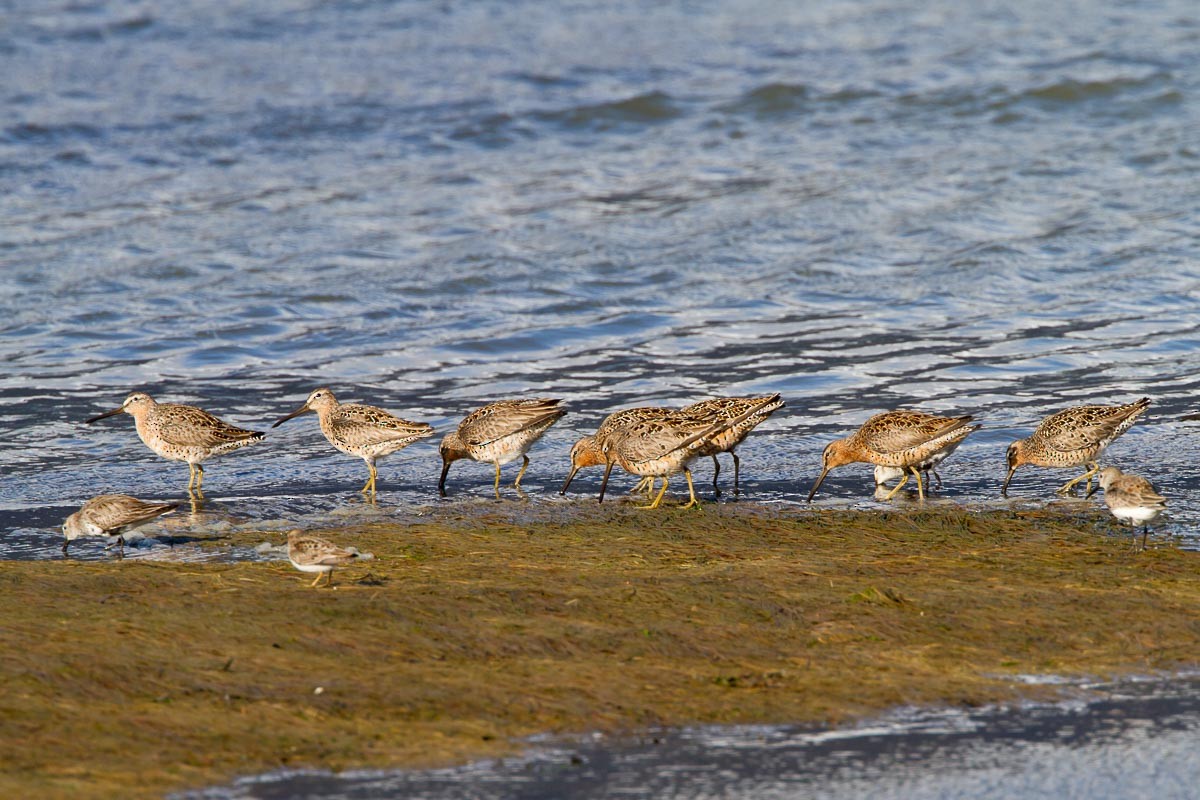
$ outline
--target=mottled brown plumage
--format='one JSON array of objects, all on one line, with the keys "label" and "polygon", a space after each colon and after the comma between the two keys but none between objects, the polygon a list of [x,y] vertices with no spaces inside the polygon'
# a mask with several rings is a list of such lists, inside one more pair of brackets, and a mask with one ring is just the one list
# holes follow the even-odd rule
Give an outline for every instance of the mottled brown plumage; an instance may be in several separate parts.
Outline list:
[{"label": "mottled brown plumage", "polygon": [[376,462],[385,456],[394,453],[416,441],[434,435],[434,429],[426,423],[412,422],[397,417],[377,407],[355,404],[340,404],[328,388],[322,387],[311,392],[303,406],[275,422],[271,427],[277,427],[285,421],[311,410],[317,414],[320,427],[327,440],[339,451],[363,459],[369,470],[369,477],[361,492],[375,494],[377,473]]},{"label": "mottled brown plumage", "polygon": [[527,451],[557,420],[567,413],[558,399],[539,398],[500,401],[483,406],[467,416],[455,431],[446,435],[439,448],[443,461],[443,468],[439,482],[439,493],[445,497],[445,482],[450,466],[454,461],[465,458],[479,462],[492,463],[495,468],[495,494],[498,499],[502,465],[521,457],[523,462],[513,486],[518,488],[529,463]]},{"label": "mottled brown plumage", "polygon": [[728,452],[732,457],[735,469],[734,495],[739,494],[740,460],[735,449],[753,429],[786,404],[778,395],[774,395],[774,401],[760,405],[767,397],[727,397],[710,399],[690,405],[681,410],[683,414],[691,415],[714,421],[735,419],[752,407],[758,406],[758,410],[750,417],[712,437],[699,452],[700,456],[711,456],[714,464],[713,487],[715,493],[719,494],[717,480],[720,470],[717,453]]},{"label": "mottled brown plumage", "polygon": [[119,545],[123,553],[124,538],[122,534],[149,523],[177,509],[180,504],[148,502],[127,495],[109,494],[95,497],[84,503],[80,510],[73,513],[65,520],[62,529],[65,538],[62,548],[64,555],[68,552],[68,544],[76,538],[86,536],[117,536]]},{"label": "mottled brown plumage", "polygon": [[678,412],[662,417],[648,417],[614,429],[599,442],[607,467],[600,495],[602,501],[612,467],[618,464],[629,473],[643,477],[663,477],[663,486],[653,501],[643,508],[658,508],[668,488],[670,475],[683,471],[689,487],[689,502],[683,507],[688,508],[698,505],[689,466],[718,435],[743,423],[779,401],[778,394],[759,399],[734,418],[708,419],[692,414]]},{"label": "mottled brown plumage", "polygon": [[916,478],[919,497],[924,498],[921,476],[921,465],[947,450],[955,448],[968,435],[982,426],[969,424],[973,416],[944,417],[912,410],[896,410],[872,416],[850,437],[833,441],[826,446],[822,455],[822,470],[808,497],[810,502],[829,471],[833,468],[855,462],[865,462],[880,466],[900,468],[905,471],[900,482],[884,499],[889,499],[903,487],[910,473]]},{"label": "mottled brown plumage", "polygon": [[1115,518],[1121,521],[1127,521],[1135,530],[1138,523],[1143,523],[1143,534],[1141,545],[1144,549],[1148,532],[1148,523],[1157,517],[1166,507],[1166,498],[1145,478],[1129,474],[1123,474],[1117,467],[1108,467],[1099,471],[1097,477],[1099,486],[1104,492],[1106,505]]},{"label": "mottled brown plumage", "polygon": [[121,407],[86,420],[87,424],[124,412],[134,417],[136,430],[143,443],[158,455],[166,459],[187,462],[189,466],[189,490],[201,491],[204,471],[202,464],[208,458],[240,448],[264,438],[264,433],[238,428],[198,408],[186,405],[158,403],[144,392],[134,392],[127,397]]},{"label": "mottled brown plumage", "polygon": [[1092,494],[1091,479],[1099,470],[1097,459],[1108,445],[1132,426],[1151,404],[1149,398],[1142,398],[1135,402],[1119,406],[1088,405],[1069,408],[1046,417],[1031,436],[1014,442],[1009,446],[1006,456],[1008,471],[1001,493],[1007,497],[1007,488],[1017,468],[1026,464],[1044,467],[1064,468],[1086,466],[1087,472],[1069,481],[1057,490],[1061,495],[1068,492],[1079,482],[1086,479],[1088,494]]},{"label": "mottled brown plumage", "polygon": [[571,469],[559,494],[564,494],[580,468],[591,466],[605,465],[606,460],[602,450],[602,442],[616,430],[640,421],[667,417],[679,410],[656,407],[636,407],[620,410],[609,415],[602,421],[595,434],[580,438],[572,448],[570,455]]}]

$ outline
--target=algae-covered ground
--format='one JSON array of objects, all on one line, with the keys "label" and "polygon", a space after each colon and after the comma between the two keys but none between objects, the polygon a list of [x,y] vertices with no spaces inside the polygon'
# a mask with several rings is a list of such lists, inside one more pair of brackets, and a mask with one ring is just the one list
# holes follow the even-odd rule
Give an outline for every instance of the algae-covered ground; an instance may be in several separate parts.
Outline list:
[{"label": "algae-covered ground", "polygon": [[[335,589],[315,589],[286,562],[209,564],[148,562],[8,562],[1,569],[0,631],[5,687],[0,699],[0,796],[154,796],[282,767],[424,766],[519,750],[526,734],[692,723],[794,722],[835,723],[900,704],[981,704],[1033,690],[1006,679],[1016,674],[1115,675],[1195,666],[1200,650],[1200,555],[1160,543],[1140,553],[1093,512],[921,510],[878,513],[771,509],[739,504],[653,512],[607,506],[525,522],[482,508],[417,524],[383,524],[316,532],[377,555],[335,573]],[[281,535],[244,533],[218,546],[253,546]]]}]

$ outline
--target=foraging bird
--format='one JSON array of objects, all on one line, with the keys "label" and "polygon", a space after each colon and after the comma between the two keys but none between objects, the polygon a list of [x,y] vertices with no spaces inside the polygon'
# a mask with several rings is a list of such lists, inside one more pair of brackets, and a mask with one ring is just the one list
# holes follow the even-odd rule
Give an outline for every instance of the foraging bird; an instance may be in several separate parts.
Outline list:
[{"label": "foraging bird", "polygon": [[328,576],[327,586],[332,586],[332,569],[363,557],[356,548],[343,548],[317,536],[307,535],[297,528],[288,532],[288,559],[298,571],[318,573],[316,578],[310,586],[315,588],[323,576]]},{"label": "foraging bird", "polygon": [[822,470],[807,499],[810,503],[830,469],[854,462],[867,462],[877,466],[896,467],[903,470],[902,479],[884,499],[891,499],[905,484],[910,473],[916,478],[919,498],[925,499],[921,477],[922,465],[928,462],[937,463],[956,448],[966,436],[983,426],[969,424],[973,416],[943,417],[913,410],[895,410],[872,416],[851,436],[831,442],[823,449]]},{"label": "foraging bird", "polygon": [[[560,491],[560,495],[565,493],[576,474],[582,467],[604,465],[606,461],[602,449],[602,444],[614,431],[635,423],[650,419],[660,419],[678,412],[678,410],[658,407],[637,407],[620,410],[609,415],[602,421],[595,434],[582,437],[574,444],[570,453],[571,469]],[[639,490],[648,480],[652,488],[654,478],[645,478],[638,486]]]},{"label": "foraging bird", "polygon": [[86,425],[123,412],[134,417],[137,434],[144,444],[161,457],[171,460],[188,462],[189,467],[188,489],[202,494],[203,462],[208,458],[240,448],[264,438],[263,433],[235,427],[196,407],[177,404],[158,403],[144,392],[134,392],[128,396],[120,407],[86,420]]},{"label": "foraging bird", "polygon": [[[717,480],[720,470],[717,453],[728,452],[732,457],[735,469],[734,484],[734,496],[739,494],[740,460],[735,450],[752,430],[786,404],[777,393],[773,402],[760,406],[754,415],[712,437],[700,451],[701,456],[711,456],[714,464],[713,486],[715,494],[720,495]],[[733,419],[752,406],[766,399],[762,397],[725,397],[702,401],[685,407],[682,412],[715,421],[719,419]]]},{"label": "foraging bird", "polygon": [[77,538],[85,536],[116,536],[119,547],[119,553],[123,556],[124,534],[174,511],[179,507],[179,503],[164,503],[146,502],[130,496],[117,494],[109,494],[95,497],[85,502],[81,508],[69,516],[62,525],[62,531],[65,538],[62,548],[64,556],[68,553],[68,545]]},{"label": "foraging bird", "polygon": [[403,448],[416,441],[434,435],[433,427],[425,423],[407,421],[373,406],[354,404],[340,404],[330,389],[322,387],[311,392],[302,407],[274,422],[273,428],[308,411],[313,411],[317,414],[320,427],[327,440],[339,451],[363,459],[369,470],[369,477],[360,492],[375,494],[377,476],[376,461]]},{"label": "foraging bird", "polygon": [[613,466],[619,464],[626,472],[646,478],[663,477],[662,489],[651,503],[640,508],[653,509],[658,508],[668,488],[670,475],[682,472],[689,485],[689,501],[683,508],[698,506],[689,464],[710,447],[717,436],[762,413],[767,407],[780,402],[779,394],[758,399],[734,418],[708,419],[691,414],[676,413],[663,417],[645,418],[614,430],[599,443],[607,466],[598,499],[602,502]]},{"label": "foraging bird", "polygon": [[1133,528],[1136,537],[1136,525],[1141,522],[1144,526],[1141,547],[1144,550],[1148,532],[1148,523],[1157,517],[1166,506],[1166,499],[1147,479],[1134,475],[1124,474],[1117,467],[1106,467],[1098,472],[1098,484],[1104,492],[1106,505],[1115,518],[1121,521],[1128,521]]},{"label": "foraging bird", "polygon": [[527,452],[549,427],[568,412],[560,406],[560,399],[531,399],[499,401],[484,406],[471,413],[460,423],[457,430],[446,435],[440,445],[439,451],[443,460],[443,467],[438,487],[441,496],[446,497],[445,482],[450,466],[454,461],[465,458],[495,465],[495,498],[500,499],[501,466],[521,457],[523,464],[513,485],[519,489],[521,480],[530,462]]},{"label": "foraging bird", "polygon": [[1091,405],[1071,407],[1045,418],[1032,435],[1010,444],[1006,454],[1008,472],[1002,488],[1002,495],[1007,497],[1007,488],[1016,469],[1025,464],[1046,467],[1063,468],[1086,465],[1086,473],[1069,481],[1057,490],[1057,494],[1066,494],[1080,481],[1086,480],[1087,494],[1092,495],[1091,480],[1100,470],[1097,460],[1106,447],[1135,423],[1137,419],[1150,405],[1150,398],[1142,398],[1130,404],[1118,406]]},{"label": "foraging bird", "polygon": [[[942,485],[942,479],[935,468],[946,458],[956,450],[963,440],[959,439],[915,466],[925,477],[925,485],[929,488],[929,477],[931,473],[937,482],[937,487],[940,491]],[[875,466],[874,479],[877,487],[881,487],[889,481],[896,478],[901,478],[906,474],[904,470],[898,467],[884,466]]]}]

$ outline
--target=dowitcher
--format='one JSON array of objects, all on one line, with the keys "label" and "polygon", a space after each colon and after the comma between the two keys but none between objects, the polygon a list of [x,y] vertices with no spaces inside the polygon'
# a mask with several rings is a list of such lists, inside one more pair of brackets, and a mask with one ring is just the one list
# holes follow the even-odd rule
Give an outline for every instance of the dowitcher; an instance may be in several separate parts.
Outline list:
[{"label": "dowitcher", "polygon": [[559,406],[561,400],[539,398],[500,401],[486,405],[469,414],[454,431],[445,436],[439,449],[444,463],[438,487],[441,496],[446,496],[445,482],[451,464],[458,459],[467,458],[477,462],[492,463],[495,469],[495,495],[500,498],[501,466],[521,457],[524,461],[513,485],[519,489],[521,480],[530,462],[527,451],[567,411]]},{"label": "dowitcher", "polygon": [[880,466],[900,468],[904,471],[898,484],[884,499],[890,499],[904,486],[910,473],[916,479],[919,498],[924,499],[924,490],[921,478],[921,466],[947,450],[955,448],[970,433],[979,429],[981,425],[969,425],[973,416],[943,417],[913,410],[896,410],[875,415],[869,419],[851,436],[831,442],[825,447],[822,456],[822,469],[808,497],[810,503],[828,473],[833,468],[855,462],[865,462]]},{"label": "dowitcher", "polygon": [[598,499],[602,502],[613,466],[619,464],[625,471],[643,478],[662,478],[664,483],[652,503],[640,508],[658,508],[668,488],[670,475],[683,472],[689,488],[689,501],[683,508],[698,506],[689,465],[720,434],[745,422],[780,400],[778,394],[760,399],[734,418],[706,419],[693,414],[676,413],[663,417],[642,419],[614,430],[601,441],[601,449],[607,465]]},{"label": "dowitcher", "polygon": [[177,509],[180,504],[148,502],[126,495],[110,494],[95,497],[84,503],[82,507],[67,518],[61,528],[65,539],[61,549],[66,556],[71,541],[82,536],[116,536],[121,555],[123,554],[124,534],[136,528],[149,523]]},{"label": "dowitcher", "polygon": [[[929,477],[931,473],[938,484],[936,488],[940,490],[942,486],[942,479],[936,469],[938,465],[957,449],[963,440],[959,439],[915,466],[924,476],[926,488],[930,486]],[[882,486],[891,480],[904,477],[907,473],[903,468],[879,465],[874,468],[874,479],[877,486]]]},{"label": "dowitcher", "polygon": [[720,495],[717,480],[720,470],[717,453],[727,452],[732,456],[734,467],[734,496],[739,494],[740,460],[735,449],[755,427],[785,405],[777,393],[773,402],[759,406],[766,397],[738,397],[716,398],[699,402],[685,407],[682,412],[715,421],[723,419],[728,420],[738,417],[751,407],[758,405],[758,409],[752,416],[712,437],[700,451],[700,456],[711,456],[714,464],[713,485],[714,493]]},{"label": "dowitcher", "polygon": [[328,388],[322,387],[311,392],[301,408],[275,421],[273,428],[310,410],[317,414],[320,427],[327,440],[339,451],[363,459],[369,470],[369,477],[360,492],[375,494],[377,473],[376,462],[416,441],[434,435],[434,429],[426,423],[412,422],[397,417],[377,407],[355,404],[340,404]]},{"label": "dowitcher", "polygon": [[[620,410],[609,415],[602,421],[595,434],[582,437],[573,446],[570,453],[571,469],[559,494],[564,494],[578,471],[583,467],[604,465],[606,460],[602,450],[602,442],[616,430],[644,420],[667,417],[679,410],[656,407],[636,407]],[[653,478],[646,478],[638,485],[639,490],[648,480],[652,486]]]},{"label": "dowitcher", "polygon": [[1128,521],[1133,528],[1136,537],[1136,524],[1143,523],[1143,535],[1140,547],[1144,550],[1148,533],[1148,523],[1157,517],[1166,506],[1166,498],[1147,480],[1139,476],[1124,474],[1117,467],[1108,467],[1099,471],[1097,478],[1100,488],[1104,490],[1106,504],[1115,518],[1121,521]]},{"label": "dowitcher", "polygon": [[318,573],[316,578],[310,586],[315,587],[324,576],[328,576],[327,585],[332,585],[332,573],[334,568],[350,562],[363,556],[354,548],[343,548],[317,536],[307,535],[297,528],[288,532],[288,557],[293,566],[299,571]]},{"label": "dowitcher", "polygon": [[235,427],[196,407],[177,404],[158,403],[146,393],[134,392],[128,396],[120,407],[86,420],[87,424],[124,412],[134,417],[136,430],[143,443],[161,457],[171,460],[188,462],[189,468],[188,490],[201,492],[204,473],[202,464],[208,458],[240,448],[264,438],[264,433]]},{"label": "dowitcher", "polygon": [[1134,424],[1137,419],[1150,405],[1150,398],[1141,398],[1135,402],[1119,406],[1090,405],[1069,408],[1045,418],[1032,435],[1011,443],[1006,454],[1008,472],[1002,487],[1002,495],[1007,497],[1007,488],[1017,468],[1026,464],[1044,467],[1064,468],[1084,466],[1088,469],[1085,473],[1069,481],[1056,491],[1060,494],[1067,494],[1078,482],[1086,480],[1088,495],[1092,493],[1091,480],[1100,470],[1097,460],[1106,447]]}]

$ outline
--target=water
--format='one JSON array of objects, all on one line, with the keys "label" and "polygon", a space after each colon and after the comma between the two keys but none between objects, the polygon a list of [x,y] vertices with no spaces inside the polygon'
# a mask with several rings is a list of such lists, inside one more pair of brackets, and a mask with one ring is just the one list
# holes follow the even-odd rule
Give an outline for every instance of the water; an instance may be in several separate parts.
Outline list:
[{"label": "water", "polygon": [[279,798],[454,800],[557,800],[561,798],[676,798],[683,800],[746,798],[781,800],[851,800],[865,797],[902,800],[1024,800],[1028,798],[1090,798],[1094,800],[1152,797],[1170,800],[1193,799],[1200,768],[1194,740],[1200,725],[1200,703],[1195,682],[1099,684],[1069,703],[971,710],[900,711],[846,730],[820,731],[783,727],[708,728],[647,733],[640,741],[610,740],[599,735],[575,743],[545,742],[525,756],[448,769],[407,772],[285,772],[239,781],[229,787],[184,795],[199,800],[272,800]]},{"label": "water", "polygon": [[[766,502],[799,502],[815,479],[822,445],[880,410],[901,406],[976,415],[986,424],[944,466],[945,498],[975,507],[997,506],[1005,445],[1066,404],[1154,399],[1152,411],[1109,450],[1109,461],[1152,478],[1171,499],[1163,530],[1197,547],[1196,426],[1178,418],[1197,409],[1200,275],[1200,16],[1192,0],[1048,3],[859,0],[855,2],[388,2],[43,0],[0,7],[0,546],[0,558],[58,558],[60,521],[90,495],[112,491],[179,499],[187,471],[146,451],[126,417],[81,425],[135,389],[207,408],[233,423],[264,429],[319,385],[447,430],[479,403],[519,395],[563,396],[573,412],[545,436],[525,481],[533,507],[556,502],[571,442],[615,408],[651,403],[680,404],[716,394],[782,393],[789,403],[742,448],[745,495]],[[382,461],[377,507],[355,495],[366,469],[327,446],[310,415],[272,431],[267,442],[209,463],[206,504],[131,548],[133,557],[202,558],[187,542],[241,527],[269,531],[489,503],[490,470],[461,462],[451,471],[451,501],[438,502],[436,438]],[[823,505],[873,507],[867,466],[834,471],[818,496]],[[1067,474],[1032,469],[1019,471],[1012,492],[1019,502],[1042,502]],[[1040,762],[1075,787],[1090,787],[1088,769],[1053,771],[1074,749],[1051,746]],[[1170,763],[1178,740],[1159,735],[1145,747]],[[73,558],[108,558],[98,542],[77,543]],[[576,499],[597,489],[598,474],[578,478]],[[1042,728],[1037,741],[1072,741]],[[215,557],[279,557],[248,550]]]}]

